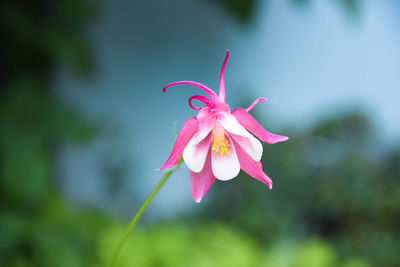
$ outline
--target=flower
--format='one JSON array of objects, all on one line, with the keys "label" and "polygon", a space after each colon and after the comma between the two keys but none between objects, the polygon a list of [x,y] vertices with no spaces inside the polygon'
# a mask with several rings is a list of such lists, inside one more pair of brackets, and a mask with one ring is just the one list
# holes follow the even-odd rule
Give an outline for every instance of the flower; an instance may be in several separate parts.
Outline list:
[{"label": "flower", "polygon": [[[258,98],[246,109],[240,108],[230,111],[229,107],[225,102],[225,81],[224,77],[225,67],[229,54],[228,49],[223,63],[220,76],[219,95],[203,84],[191,81],[181,81],[170,83],[163,88],[164,93],[169,86],[180,84],[188,84],[196,86],[205,91],[210,98],[200,95],[192,95],[188,101],[191,108],[199,111],[197,117],[192,117],[185,121],[178,135],[169,158],[159,170],[173,167],[183,155],[183,160],[190,170],[190,179],[192,196],[196,202],[200,202],[216,179],[224,181],[235,178],[239,173],[241,169],[254,178],[265,184],[272,190],[272,180],[263,172],[261,162],[263,147],[259,140],[254,137],[251,132],[262,141],[270,144],[285,141],[288,137],[271,133],[265,130],[248,112],[260,101],[268,101],[264,98]],[[192,100],[198,100],[204,103],[204,107],[196,107],[192,105]]]}]

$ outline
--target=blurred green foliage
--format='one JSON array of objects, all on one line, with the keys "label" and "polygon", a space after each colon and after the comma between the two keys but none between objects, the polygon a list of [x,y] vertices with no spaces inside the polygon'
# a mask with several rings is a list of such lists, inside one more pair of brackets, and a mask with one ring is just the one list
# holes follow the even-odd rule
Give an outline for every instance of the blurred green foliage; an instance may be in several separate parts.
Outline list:
[{"label": "blurred green foliage", "polygon": [[240,0],[215,0],[213,1],[218,2],[225,7],[227,11],[228,11],[238,19],[241,21],[246,21],[250,20],[253,14],[255,7],[257,3],[257,0],[248,0],[244,1]]},{"label": "blurred green foliage", "polygon": [[[349,258],[341,259],[333,247],[326,242],[318,238],[313,238],[305,242],[301,242],[290,239],[283,239],[267,246],[262,246],[253,238],[246,233],[225,223],[198,223],[191,226],[174,222],[155,225],[150,228],[137,228],[127,242],[117,262],[117,266],[154,266],[178,267],[182,266],[205,267],[231,266],[288,267],[367,267],[371,266],[368,262],[360,258]],[[99,237],[98,255],[105,264],[110,260],[110,251],[118,240],[118,236],[121,232],[120,226],[116,225],[105,229]]]},{"label": "blurred green foliage", "polygon": [[[211,0],[218,3],[222,6],[232,15],[239,21],[243,22],[247,22],[251,21],[259,6],[263,1],[268,2],[271,0],[265,0],[261,1],[257,0]],[[346,14],[350,17],[357,17],[362,6],[363,1],[357,0],[334,0],[335,3],[344,10]],[[309,7],[314,0],[290,0],[288,1],[298,7]]]},{"label": "blurred green foliage", "polygon": [[85,74],[89,73],[89,57],[82,39],[83,30],[82,26],[92,13],[91,8],[83,2],[74,0],[52,1],[8,1],[0,2],[0,34],[2,41],[0,52],[0,66],[1,70],[0,85],[0,257],[0,266],[87,266],[86,262],[92,261],[92,253],[87,253],[93,245],[92,238],[98,227],[97,220],[98,215],[78,213],[64,204],[55,190],[53,159],[55,145],[61,141],[87,141],[91,134],[91,130],[77,114],[57,100],[51,91],[51,76],[55,66],[61,66]]}]

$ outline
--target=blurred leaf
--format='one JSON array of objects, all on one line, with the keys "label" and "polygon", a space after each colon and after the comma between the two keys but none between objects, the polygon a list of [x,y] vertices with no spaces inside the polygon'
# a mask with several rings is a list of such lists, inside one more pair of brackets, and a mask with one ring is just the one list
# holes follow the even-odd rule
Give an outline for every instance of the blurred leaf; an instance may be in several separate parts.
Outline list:
[{"label": "blurred leaf", "polygon": [[333,249],[326,243],[320,240],[311,240],[300,246],[297,252],[295,260],[292,267],[326,267],[333,266],[331,267],[337,266],[335,253]]},{"label": "blurred leaf", "polygon": [[55,29],[47,32],[43,39],[44,44],[47,48],[49,52],[53,54],[52,57],[60,64],[71,70],[74,70],[85,75],[89,74],[92,69],[91,63],[91,59],[86,47],[82,44],[81,39],[73,34],[69,34],[65,32],[61,32],[59,29]]},{"label": "blurred leaf", "polygon": [[[91,239],[96,236],[98,223],[105,220],[88,212],[83,215],[69,210],[56,195],[54,185],[53,152],[55,144],[60,141],[84,141],[90,138],[91,130],[78,114],[58,101],[51,89],[51,83],[53,72],[52,65],[63,64],[80,72],[88,72],[90,66],[89,59],[81,34],[84,28],[82,24],[91,14],[88,3],[77,0],[65,0],[54,2],[43,0],[34,2],[25,0],[17,1],[8,0],[0,2],[0,32],[2,39],[3,48],[0,52],[1,65],[0,88],[0,226],[0,266],[82,266],[95,265],[94,246]],[[52,210],[53,205],[58,207]]]},{"label": "blurred leaf", "polygon": [[255,7],[257,2],[257,0],[248,0],[244,1],[240,0],[214,0],[212,1],[218,2],[223,6],[230,12],[238,19],[244,22],[250,20],[254,12]]},{"label": "blurred leaf", "polygon": [[360,9],[361,3],[363,1],[357,0],[336,0],[338,1],[344,6],[349,13],[354,15],[358,14]]}]

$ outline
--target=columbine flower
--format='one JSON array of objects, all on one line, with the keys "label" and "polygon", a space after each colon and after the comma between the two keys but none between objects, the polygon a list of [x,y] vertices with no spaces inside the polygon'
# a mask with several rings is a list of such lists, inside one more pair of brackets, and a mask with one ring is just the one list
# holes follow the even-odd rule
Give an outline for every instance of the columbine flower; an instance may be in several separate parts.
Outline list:
[{"label": "columbine flower", "polygon": [[[192,195],[196,202],[200,202],[216,178],[223,181],[235,178],[239,173],[241,169],[251,176],[272,188],[272,181],[262,170],[261,160],[263,149],[262,145],[249,131],[263,141],[271,144],[287,140],[286,136],[273,134],[265,130],[248,112],[260,101],[268,101],[264,98],[258,98],[246,109],[240,108],[230,111],[229,107],[225,102],[225,86],[224,75],[225,67],[229,54],[227,49],[220,76],[219,95],[205,85],[191,81],[181,81],[170,83],[163,88],[164,93],[169,86],[180,84],[189,84],[199,87],[207,93],[210,98],[200,95],[195,95],[189,98],[189,105],[192,109],[199,110],[197,117],[192,117],[185,121],[177,137],[170,156],[160,170],[174,166],[182,156],[184,161],[190,170],[190,179]],[[196,107],[192,105],[192,100],[198,100],[204,103],[204,107]]]}]

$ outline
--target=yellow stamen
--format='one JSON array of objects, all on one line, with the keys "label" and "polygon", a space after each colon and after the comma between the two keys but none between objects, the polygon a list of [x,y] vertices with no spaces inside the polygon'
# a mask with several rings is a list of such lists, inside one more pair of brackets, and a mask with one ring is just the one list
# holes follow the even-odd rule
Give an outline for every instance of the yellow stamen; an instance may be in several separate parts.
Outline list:
[{"label": "yellow stamen", "polygon": [[229,142],[225,136],[225,133],[223,128],[216,126],[213,130],[213,140],[212,151],[216,154],[218,153],[221,157],[225,155],[225,153],[230,154],[230,152],[228,148],[230,146]]}]

